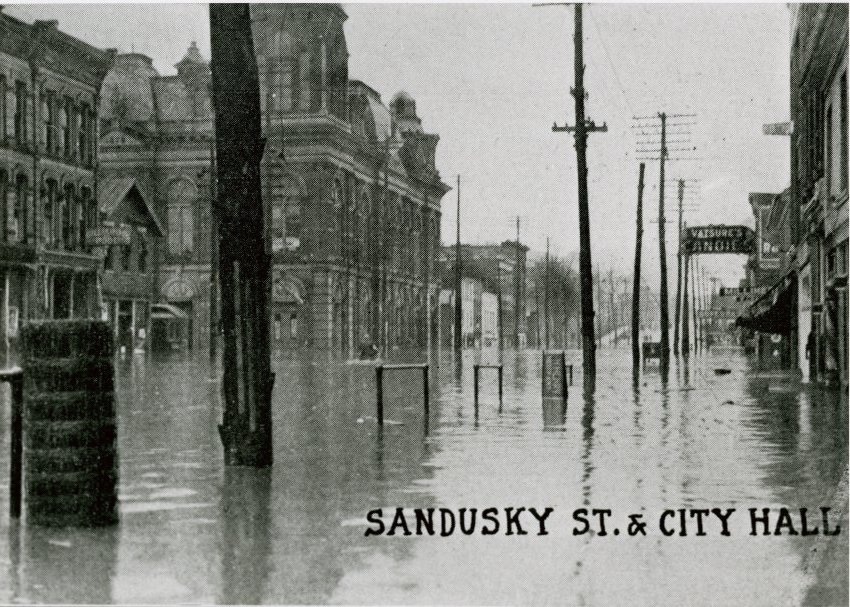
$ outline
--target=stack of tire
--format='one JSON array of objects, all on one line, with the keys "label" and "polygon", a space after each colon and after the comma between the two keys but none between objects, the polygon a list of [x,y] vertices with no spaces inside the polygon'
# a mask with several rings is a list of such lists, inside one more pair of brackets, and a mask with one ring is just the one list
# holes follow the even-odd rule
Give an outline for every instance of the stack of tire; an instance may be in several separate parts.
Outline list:
[{"label": "stack of tire", "polygon": [[23,327],[21,337],[24,378],[24,500],[27,519],[30,524],[54,526],[96,526],[112,524],[118,521],[117,501],[118,463],[116,441],[113,347],[112,331],[106,322],[87,320],[33,322]]}]

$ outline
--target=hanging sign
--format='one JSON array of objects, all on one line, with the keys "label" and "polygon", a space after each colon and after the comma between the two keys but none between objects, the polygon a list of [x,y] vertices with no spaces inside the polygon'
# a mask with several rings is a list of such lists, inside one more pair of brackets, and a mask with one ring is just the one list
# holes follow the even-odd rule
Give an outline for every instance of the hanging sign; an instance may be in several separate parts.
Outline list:
[{"label": "hanging sign", "polygon": [[728,253],[733,254],[750,254],[754,252],[754,231],[746,226],[710,225],[686,228],[684,241],[685,253],[692,254]]}]

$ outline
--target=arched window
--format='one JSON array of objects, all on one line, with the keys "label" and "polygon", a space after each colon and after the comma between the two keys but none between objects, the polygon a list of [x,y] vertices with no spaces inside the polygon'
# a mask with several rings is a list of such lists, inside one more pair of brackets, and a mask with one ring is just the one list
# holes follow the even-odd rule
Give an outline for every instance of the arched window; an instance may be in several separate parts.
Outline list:
[{"label": "arched window", "polygon": [[74,246],[74,240],[72,226],[72,217],[76,203],[75,188],[71,183],[64,186],[64,191],[61,202],[61,239],[62,245],[65,250],[72,250]]},{"label": "arched window", "polygon": [[369,227],[370,207],[370,201],[367,190],[364,189],[361,194],[360,203],[358,207],[359,238],[358,243],[360,250],[360,255],[361,263],[367,264],[369,260],[369,251],[370,231]]},{"label": "arched window", "polygon": [[87,187],[81,188],[80,203],[80,214],[78,217],[79,240],[81,248],[86,249],[88,245],[89,233],[95,228],[97,220],[96,215],[96,206],[91,196],[91,190]]},{"label": "arched window", "polygon": [[197,186],[189,178],[180,178],[172,183],[168,192],[168,251],[171,256],[181,256],[193,253],[194,235],[194,207],[198,194]]},{"label": "arched window", "polygon": [[344,215],[345,211],[345,205],[343,204],[345,197],[343,186],[340,180],[335,180],[334,183],[331,200],[332,204],[332,213],[336,222],[335,229],[338,234],[338,240],[340,244],[339,251],[340,255],[343,255],[345,251],[345,226],[346,224]]},{"label": "arched window", "polygon": [[46,181],[43,193],[43,216],[41,236],[42,243],[46,246],[51,247],[54,245],[56,233],[54,221],[56,204],[57,186],[56,181],[51,179]]},{"label": "arched window", "polygon": [[300,248],[302,232],[302,192],[295,177],[291,175],[283,175],[280,196],[274,203],[272,210],[272,252],[295,251]]},{"label": "arched window", "polygon": [[34,232],[34,228],[30,227],[33,224],[28,224],[29,218],[35,214],[28,210],[33,206],[33,203],[28,203],[28,181],[26,175],[18,175],[16,183],[16,187],[11,212],[11,223],[8,227],[10,230],[10,238],[13,238],[17,241],[29,242],[35,239],[34,233],[30,234],[30,229]]}]

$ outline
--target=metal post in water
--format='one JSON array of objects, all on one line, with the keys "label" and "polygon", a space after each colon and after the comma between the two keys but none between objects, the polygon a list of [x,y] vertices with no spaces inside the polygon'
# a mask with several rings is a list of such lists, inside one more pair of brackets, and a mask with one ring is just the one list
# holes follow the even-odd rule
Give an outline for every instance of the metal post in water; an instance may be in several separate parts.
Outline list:
[{"label": "metal post in water", "polygon": [[424,415],[427,423],[429,416],[429,365],[424,363],[423,370],[423,387],[424,409]]},{"label": "metal post in water", "polygon": [[478,410],[479,398],[479,365],[475,364],[473,368],[474,370],[474,407],[476,411]]},{"label": "metal post in water", "polygon": [[562,398],[565,404],[568,398],[567,378],[566,365],[566,355],[564,351],[562,351],[561,355],[562,365],[561,375],[562,377]]},{"label": "metal post in water", "polygon": [[376,368],[376,382],[377,404],[377,422],[379,426],[383,426],[383,366],[379,364]]},{"label": "metal post in water", "polygon": [[499,405],[501,409],[503,401],[503,366],[500,364],[498,367],[498,378],[499,400]]},{"label": "metal post in water", "polygon": [[23,375],[22,370],[18,368],[0,372],[0,381],[5,381],[10,384],[11,398],[11,424],[10,485],[10,518],[15,519],[20,519],[21,513],[22,491],[22,455],[23,451],[22,424],[23,396]]}]

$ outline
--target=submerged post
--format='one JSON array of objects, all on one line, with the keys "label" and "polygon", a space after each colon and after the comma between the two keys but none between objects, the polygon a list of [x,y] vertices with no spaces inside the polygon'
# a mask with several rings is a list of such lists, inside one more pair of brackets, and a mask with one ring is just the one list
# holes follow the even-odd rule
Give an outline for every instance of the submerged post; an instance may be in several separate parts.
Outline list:
[{"label": "submerged post", "polygon": [[424,415],[427,421],[429,414],[429,398],[430,400],[429,391],[429,366],[426,362],[423,367],[423,395]]},{"label": "submerged post", "polygon": [[11,401],[11,408],[10,439],[11,443],[10,464],[10,518],[19,519],[21,515],[22,481],[22,459],[23,447],[22,426],[23,404],[23,372],[19,367],[0,371],[0,381],[10,383]]},{"label": "submerged post", "polygon": [[212,101],[215,119],[217,196],[212,209],[219,239],[219,281],[221,296],[220,316],[223,332],[223,379],[224,413],[220,433],[224,449],[225,464],[261,467],[273,464],[271,400],[274,378],[271,371],[269,335],[270,253],[266,236],[266,220],[261,192],[260,167],[265,142],[262,136],[259,82],[248,4],[214,4],[209,5],[211,42]]},{"label": "submerged post", "polygon": [[476,410],[478,409],[479,399],[479,365],[475,364],[473,368],[474,372],[474,406]]},{"label": "submerged post", "polygon": [[499,405],[501,408],[503,401],[503,366],[500,364],[498,367],[498,379],[499,401]]},{"label": "submerged post", "polygon": [[375,367],[376,373],[376,391],[377,405],[376,416],[378,425],[383,426],[384,417],[383,412],[383,365],[379,365]]},{"label": "submerged post", "polygon": [[113,368],[113,331],[106,322],[85,320],[62,320],[26,324],[21,332],[22,364],[25,370],[23,390],[26,422],[25,451],[27,521],[32,524],[55,526],[95,526],[112,524],[118,521],[117,497],[118,467]]}]

